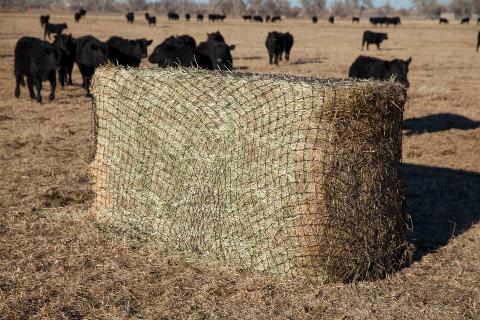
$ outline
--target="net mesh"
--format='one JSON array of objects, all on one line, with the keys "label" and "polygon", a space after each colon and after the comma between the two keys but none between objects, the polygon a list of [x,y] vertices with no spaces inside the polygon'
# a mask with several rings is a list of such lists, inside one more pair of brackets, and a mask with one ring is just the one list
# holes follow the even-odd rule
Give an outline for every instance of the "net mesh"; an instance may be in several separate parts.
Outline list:
[{"label": "net mesh", "polygon": [[94,117],[94,145],[91,169],[96,197],[90,213],[100,226],[115,232],[148,238],[165,247],[199,254],[242,268],[252,268],[272,273],[328,281],[347,281],[378,278],[401,267],[408,260],[409,250],[405,240],[406,224],[402,208],[403,190],[400,173],[401,151],[401,124],[405,95],[401,87],[391,82],[358,81],[214,72],[191,69],[123,69],[109,65],[96,70],[92,85]]}]

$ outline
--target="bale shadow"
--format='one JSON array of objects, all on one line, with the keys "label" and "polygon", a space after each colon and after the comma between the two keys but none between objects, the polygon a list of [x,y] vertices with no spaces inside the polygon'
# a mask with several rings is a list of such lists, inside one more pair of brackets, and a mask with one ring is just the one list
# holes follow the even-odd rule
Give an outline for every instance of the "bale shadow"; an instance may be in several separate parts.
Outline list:
[{"label": "bale shadow", "polygon": [[318,64],[323,63],[323,60],[319,58],[307,58],[303,59],[301,58],[291,63],[293,65],[311,64]]},{"label": "bale shadow", "polygon": [[247,66],[236,66],[238,67],[234,67],[233,70],[248,70],[249,67]]},{"label": "bale shadow", "polygon": [[476,129],[480,127],[480,121],[475,121],[463,116],[455,114],[447,113],[441,113],[439,114],[431,115],[419,118],[413,118],[404,120],[403,125],[403,129],[408,130],[404,133],[407,135],[412,135],[426,133],[430,133],[448,130],[451,129],[456,129],[465,130]]},{"label": "bale shadow", "polygon": [[0,54],[0,58],[12,58],[15,56],[12,54]]},{"label": "bale shadow", "polygon": [[451,238],[464,232],[474,224],[480,222],[480,174],[466,171],[443,168],[409,164],[402,164],[405,181],[406,211],[411,216],[413,228],[408,237],[410,242],[414,243],[416,250],[413,260],[420,260],[423,256],[444,246]]}]

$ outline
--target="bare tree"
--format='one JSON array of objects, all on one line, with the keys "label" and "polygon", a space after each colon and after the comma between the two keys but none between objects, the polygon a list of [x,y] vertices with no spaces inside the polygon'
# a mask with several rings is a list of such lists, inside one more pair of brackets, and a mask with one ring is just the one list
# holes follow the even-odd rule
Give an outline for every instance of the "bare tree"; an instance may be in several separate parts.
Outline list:
[{"label": "bare tree", "polygon": [[324,0],[300,0],[300,1],[305,13],[310,16],[316,15],[317,14],[324,10],[325,10],[326,5],[326,1]]}]

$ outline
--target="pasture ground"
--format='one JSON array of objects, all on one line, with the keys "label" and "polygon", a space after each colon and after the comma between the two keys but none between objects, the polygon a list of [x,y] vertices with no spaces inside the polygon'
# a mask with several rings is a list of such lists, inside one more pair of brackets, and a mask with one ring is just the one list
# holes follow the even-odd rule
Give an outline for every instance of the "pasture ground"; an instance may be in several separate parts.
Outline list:
[{"label": "pasture ground", "polygon": [[[74,86],[57,90],[56,100],[40,105],[29,100],[26,88],[22,88],[21,99],[14,99],[13,51],[16,41],[23,35],[42,37],[38,13],[0,13],[0,319],[26,318],[109,319],[120,318],[265,319],[480,319],[480,54],[474,50],[478,26],[461,26],[456,22],[440,27],[436,21],[405,21],[402,26],[388,29],[389,39],[382,45],[383,50],[370,49],[369,54],[385,58],[413,58],[410,73],[409,101],[405,115],[404,146],[404,166],[408,213],[412,216],[413,228],[410,237],[418,249],[412,266],[381,281],[345,285],[318,285],[195,261],[132,239],[121,239],[98,231],[82,218],[92,197],[87,171],[90,143],[91,104],[80,87],[80,76],[75,66]],[[235,44],[234,65],[241,71],[290,73],[301,75],[345,77],[350,64],[360,53],[362,31],[377,29],[363,21],[356,26],[345,20],[329,25],[324,21],[316,25],[300,20],[289,20],[276,24],[253,24],[229,18],[224,23],[170,22],[160,17],[156,27],[148,27],[143,16],[138,15],[135,25],[127,25],[123,14],[97,15],[89,12],[79,24],[73,23],[73,13],[51,12],[51,23],[67,22],[74,37],[92,34],[105,41],[112,35],[136,38],[145,37],[154,39],[154,47],[169,35],[189,33],[199,41],[206,38],[206,32],[221,30],[229,44]],[[268,65],[264,42],[267,32],[272,30],[289,31],[296,37],[290,63],[277,67]],[[46,102],[48,84],[43,96]]]}]

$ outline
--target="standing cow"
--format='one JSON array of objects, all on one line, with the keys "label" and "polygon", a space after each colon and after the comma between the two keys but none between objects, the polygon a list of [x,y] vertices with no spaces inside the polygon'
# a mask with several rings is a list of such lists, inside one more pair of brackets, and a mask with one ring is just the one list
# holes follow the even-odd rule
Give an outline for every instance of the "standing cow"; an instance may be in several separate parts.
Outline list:
[{"label": "standing cow", "polygon": [[199,22],[203,22],[204,16],[203,14],[197,14],[197,21]]},{"label": "standing cow", "polygon": [[194,51],[196,47],[196,43],[195,39],[188,35],[175,36],[177,37],[171,36],[166,39],[154,49],[153,53],[149,56],[149,61],[154,64],[158,64],[159,67],[175,67],[177,66],[190,67],[195,65]]},{"label": "standing cow", "polygon": [[116,36],[112,36],[107,42],[108,48],[108,55],[109,59],[114,63],[124,66],[137,67],[140,65],[141,59],[147,57],[147,47],[154,41],[152,40],[141,39],[131,40],[127,39]]},{"label": "standing cow", "polygon": [[360,18],[356,16],[353,16],[352,19],[352,24],[355,23],[359,23],[360,22]]},{"label": "standing cow", "polygon": [[195,49],[194,55],[197,66],[204,69],[213,70],[233,70],[233,61],[231,53],[235,48],[235,45],[227,45],[224,40],[224,37],[218,31],[212,34],[208,34],[207,41],[200,43]]},{"label": "standing cow", "polygon": [[370,31],[365,31],[363,35],[362,42],[362,51],[366,42],[367,46],[367,50],[369,50],[369,45],[373,43],[377,45],[377,49],[380,49],[380,45],[384,40],[388,40],[388,36],[387,33],[378,33]]},{"label": "standing cow", "polygon": [[90,92],[89,90],[91,78],[93,75],[96,67],[107,62],[108,60],[108,45],[105,43],[90,35],[86,35],[77,39],[76,62],[82,76],[83,81],[82,85],[87,91],[87,96],[90,96]]},{"label": "standing cow", "polygon": [[24,77],[26,77],[30,97],[40,103],[42,102],[41,90],[43,81],[49,80],[51,89],[49,97],[50,102],[55,98],[56,80],[56,72],[59,67],[60,52],[54,46],[47,42],[34,37],[21,37],[18,41],[15,47],[14,73],[16,79],[16,83],[14,95],[18,98],[20,95],[20,85],[25,85]]},{"label": "standing cow", "polygon": [[450,21],[446,18],[439,17],[441,18],[439,18],[439,22],[440,26],[442,24],[448,24],[449,22]]},{"label": "standing cow", "polygon": [[469,24],[470,21],[470,17],[465,17],[461,19],[460,24]]},{"label": "standing cow", "polygon": [[66,23],[58,24],[51,24],[47,22],[45,25],[44,32],[44,40],[46,40],[47,35],[50,40],[51,36],[49,35],[53,34],[60,35],[64,30],[68,28],[67,24]]},{"label": "standing cow", "polygon": [[289,60],[290,52],[294,42],[294,38],[289,32],[285,33],[282,33],[274,31],[268,33],[265,44],[268,51],[269,59],[269,64],[275,63],[277,66],[279,60],[282,60],[282,55],[285,54],[285,58],[287,61]]},{"label": "standing cow", "polygon": [[53,44],[61,53],[58,73],[61,86],[64,87],[65,83],[72,85],[72,74],[73,66],[75,62],[76,58],[76,39],[69,35],[62,34],[55,37]]},{"label": "standing cow", "polygon": [[128,12],[126,15],[127,23],[131,23],[132,24],[134,23],[134,19],[135,17],[134,12]]},{"label": "standing cow", "polygon": [[318,21],[318,17],[316,16],[314,16],[311,18],[312,22],[312,23],[316,24]]},{"label": "standing cow", "polygon": [[334,16],[330,16],[328,19],[328,22],[332,24],[334,24],[335,17]]},{"label": "standing cow", "polygon": [[382,60],[377,58],[364,56],[359,56],[352,64],[349,70],[349,78],[366,79],[374,79],[384,81],[393,78],[407,88],[409,87],[409,83],[407,76],[412,58],[405,60],[395,59],[390,61]]},{"label": "standing cow", "polygon": [[156,16],[150,16],[148,12],[146,12],[145,15],[145,17],[147,21],[149,26],[153,25],[154,27],[156,24]]}]

